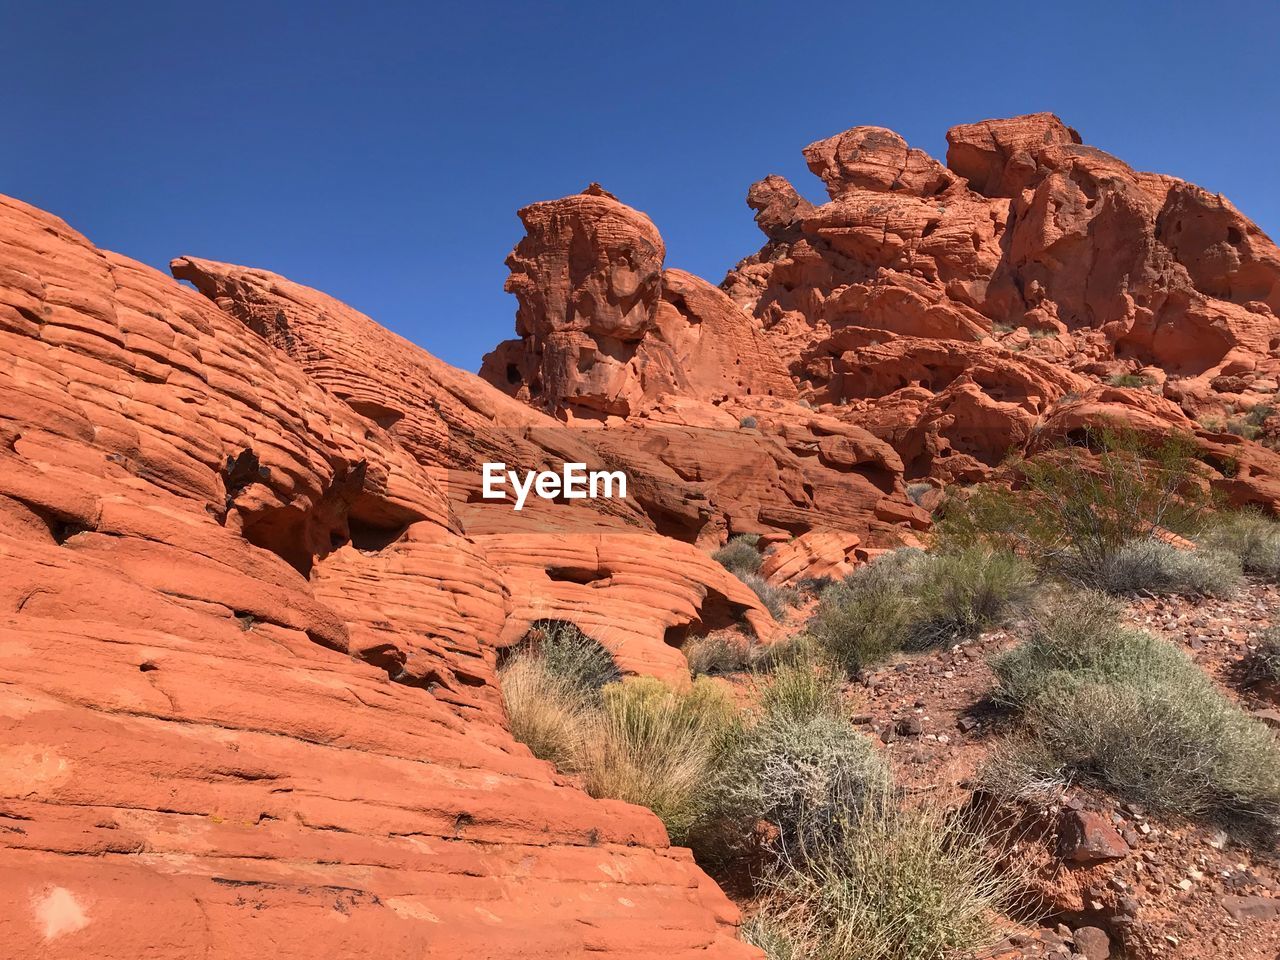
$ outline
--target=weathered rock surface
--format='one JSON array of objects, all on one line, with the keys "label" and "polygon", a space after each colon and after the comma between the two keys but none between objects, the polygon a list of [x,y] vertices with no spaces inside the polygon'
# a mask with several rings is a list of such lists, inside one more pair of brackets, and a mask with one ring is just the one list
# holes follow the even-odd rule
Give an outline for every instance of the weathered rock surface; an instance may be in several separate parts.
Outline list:
[{"label": "weathered rock surface", "polygon": [[[0,200],[0,749],[0,949],[8,957],[191,957],[374,955],[389,957],[749,956],[732,936],[736,912],[646,810],[590,799],[510,739],[493,684],[495,654],[517,597],[485,547],[462,536],[438,478],[377,422],[386,397],[353,381],[344,405],[262,337],[200,295],[137,263],[99,250],[57,219],[14,201]],[[689,575],[683,597],[693,618],[700,588]]]},{"label": "weathered rock surface", "polygon": [[502,344],[485,358],[480,375],[500,388],[539,407],[562,416],[596,419],[637,414],[666,392],[707,400],[754,393],[793,398],[796,388],[757,324],[715,287],[682,271],[664,270],[665,245],[651,220],[593,184],[582,194],[530,205],[519,212],[527,234],[506,261],[511,271],[506,287],[518,300],[516,327],[520,339]]},{"label": "weathered rock surface", "polygon": [[[857,127],[804,149],[811,170],[824,181],[831,201],[814,207],[781,177],[771,176],[750,188],[747,199],[768,242],[729,273],[721,287],[760,322],[808,401],[835,405],[835,413],[894,443],[909,479],[926,476],[948,481],[981,480],[1011,450],[1028,450],[1033,434],[1060,416],[1059,406],[1136,427],[1193,430],[1220,476],[1216,482],[1235,501],[1277,506],[1278,457],[1258,444],[1223,441],[1213,421],[1273,402],[1280,379],[1280,249],[1223,198],[1171,177],[1142,173],[1082,142],[1079,134],[1050,113],[957,126],[950,131],[946,167],[881,127]],[[1144,379],[1148,387],[1109,387],[1121,375]],[[1222,443],[1237,447],[1229,469],[1223,469]]]}]

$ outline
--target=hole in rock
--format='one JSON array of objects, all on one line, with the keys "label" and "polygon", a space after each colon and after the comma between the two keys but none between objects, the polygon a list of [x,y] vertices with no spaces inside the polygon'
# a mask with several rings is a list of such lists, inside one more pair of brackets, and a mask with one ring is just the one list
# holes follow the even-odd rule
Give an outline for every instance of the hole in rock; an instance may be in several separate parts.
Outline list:
[{"label": "hole in rock", "polygon": [[1232,245],[1239,245],[1243,240],[1243,236],[1240,230],[1234,227],[1228,227],[1227,232],[1227,242]]},{"label": "hole in rock", "polygon": [[512,385],[517,385],[523,380],[515,363],[508,363],[506,370],[506,378],[508,383]]},{"label": "hole in rock", "polygon": [[570,582],[585,585],[590,585],[607,580],[611,575],[610,571],[584,567],[564,566],[547,568],[546,572],[549,579],[560,582]]},{"label": "hole in rock", "polygon": [[707,595],[698,610],[698,616],[689,621],[672,625],[664,631],[664,641],[667,645],[678,648],[691,638],[704,636],[714,631],[734,627],[743,629],[750,637],[754,634],[745,618],[748,607],[732,601],[714,589],[708,589]]}]

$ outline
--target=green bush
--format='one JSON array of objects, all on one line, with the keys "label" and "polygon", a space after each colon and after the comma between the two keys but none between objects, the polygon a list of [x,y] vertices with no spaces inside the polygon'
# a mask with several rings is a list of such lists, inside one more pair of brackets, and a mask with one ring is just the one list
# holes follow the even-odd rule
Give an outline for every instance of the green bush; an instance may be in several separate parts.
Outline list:
[{"label": "green bush", "polygon": [[588,636],[571,622],[554,620],[539,620],[532,625],[517,649],[531,651],[540,658],[546,671],[589,696],[594,696],[606,685],[620,679],[621,675],[612,657],[599,642]]},{"label": "green bush", "polygon": [[1273,627],[1260,637],[1254,648],[1245,658],[1243,664],[1246,683],[1280,682],[1280,627]]},{"label": "green bush", "polygon": [[782,620],[791,606],[799,602],[800,594],[792,588],[772,584],[757,574],[743,574],[740,579],[755,592],[761,603],[776,620]]},{"label": "green bush", "polygon": [[749,664],[750,650],[747,639],[737,632],[719,630],[703,636],[690,639],[681,648],[693,676],[729,674],[744,671]]},{"label": "green bush", "polygon": [[829,588],[823,594],[808,627],[812,635],[850,674],[884,660],[907,646],[912,625],[918,614],[919,566],[923,564],[925,555],[919,551],[894,551],[855,571],[851,576]]},{"label": "green bush", "polygon": [[948,503],[937,532],[938,543],[945,548],[984,543],[1024,556],[1040,569],[1091,586],[1112,556],[1131,542],[1155,539],[1161,530],[1196,539],[1213,499],[1203,481],[1204,469],[1197,459],[1194,438],[1177,435],[1153,441],[1128,431],[1092,427],[1081,432],[1078,443],[1041,452],[1032,459],[1012,459],[1005,465],[1015,482],[1012,489],[986,485]]},{"label": "green bush", "polygon": [[999,684],[995,698],[1020,711],[1025,765],[1028,770],[1091,781],[1126,800],[1142,803],[1154,810],[1210,820],[1223,826],[1269,839],[1280,825],[1280,752],[1271,731],[1227,700],[1198,667],[1167,641],[1118,625],[1116,602],[1102,595],[1088,593],[1062,598],[1030,623],[1026,642],[993,662]]},{"label": "green bush", "polygon": [[1033,572],[1026,562],[1011,553],[970,546],[964,549],[931,555],[920,573],[919,584],[922,617],[914,628],[912,641],[915,646],[928,646],[976,637],[985,630],[1007,621],[1030,597],[1034,583]]},{"label": "green bush", "polygon": [[762,557],[757,547],[759,536],[754,534],[745,534],[730,538],[725,545],[713,553],[712,557],[730,572],[739,577],[758,573],[762,565]]},{"label": "green bush", "polygon": [[639,677],[604,687],[601,723],[590,731],[576,765],[586,788],[592,796],[619,799],[647,807],[663,820],[674,843],[681,843],[707,816],[712,808],[717,772],[735,733],[737,718],[733,703],[717,683],[704,678],[696,679],[688,689],[675,689],[651,677]]},{"label": "green bush", "polygon": [[1077,578],[1114,594],[1129,594],[1143,592],[1158,594],[1196,594],[1220,597],[1228,596],[1239,588],[1242,577],[1241,563],[1237,557],[1224,551],[1203,547],[1193,550],[1179,549],[1159,539],[1135,540],[1123,545],[1103,559],[1099,568],[1092,571],[1081,570]]},{"label": "green bush", "polygon": [[844,717],[843,679],[833,665],[812,655],[812,651],[806,651],[789,662],[777,665],[771,674],[757,683],[757,699],[761,710],[767,717],[803,720],[818,716]]},{"label": "green bush", "polygon": [[1237,557],[1245,571],[1272,579],[1280,578],[1280,523],[1255,509],[1235,510],[1212,515],[1198,542],[1201,547],[1225,552]]},{"label": "green bush", "polygon": [[917,550],[899,550],[883,556],[824,592],[809,628],[812,634],[850,673],[879,662],[898,651],[916,650],[972,637],[1005,621],[1028,595],[1033,582],[1029,567],[1011,554],[977,545],[931,555]]},{"label": "green bush", "polygon": [[841,831],[838,842],[806,861],[803,870],[784,869],[768,877],[766,893],[746,928],[746,936],[767,951],[771,960],[850,960],[935,960],[946,957],[971,956],[996,944],[1006,933],[996,917],[1011,908],[1019,887],[1019,875],[1004,868],[990,851],[989,836],[983,825],[932,806],[906,808],[886,797],[881,802],[867,803],[853,829]]}]

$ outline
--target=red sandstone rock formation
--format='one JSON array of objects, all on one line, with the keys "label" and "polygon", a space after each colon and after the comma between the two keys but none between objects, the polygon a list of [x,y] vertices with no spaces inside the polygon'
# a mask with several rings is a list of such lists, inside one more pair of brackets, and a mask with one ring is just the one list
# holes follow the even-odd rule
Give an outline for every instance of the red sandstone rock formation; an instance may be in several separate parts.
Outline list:
[{"label": "red sandstone rock formation", "polygon": [[[458,531],[439,480],[375,420],[398,411],[379,391],[350,379],[343,404],[262,337],[197,293],[144,266],[97,249],[56,218],[4,199],[0,211],[0,723],[0,953],[12,957],[203,957],[362,955],[393,957],[752,956],[732,935],[736,912],[646,810],[588,798],[510,738],[494,688],[495,649],[516,603],[528,606],[528,589]],[[686,622],[697,617],[700,587],[689,563],[679,596]]]},{"label": "red sandstone rock formation", "polygon": [[661,395],[670,393],[706,400],[753,393],[790,397],[796,394],[791,379],[754,322],[711,285],[682,271],[664,270],[665,245],[651,221],[594,184],[581,194],[529,206],[519,212],[527,233],[506,262],[512,271],[506,287],[519,301],[516,324],[519,340],[506,342],[486,357],[480,374],[501,389],[557,415],[594,419],[637,414]]},{"label": "red sandstone rock formation", "polygon": [[[734,301],[757,317],[809,401],[836,404],[835,413],[891,441],[904,460],[907,476],[979,481],[1011,450],[1027,450],[1034,431],[1065,421],[1056,408],[1087,395],[1089,416],[1145,428],[1143,418],[1155,416],[1165,429],[1197,431],[1208,462],[1225,463],[1208,418],[1272,401],[1280,382],[1280,250],[1225,200],[1175,178],[1135,172],[1121,161],[1082,143],[1079,135],[1050,113],[959,126],[950,130],[946,167],[882,128],[859,127],[805,148],[805,157],[832,199],[819,207],[806,203],[784,179],[772,175],[751,188],[747,197],[768,243],[729,273],[722,286]],[[1216,483],[1237,500],[1275,505],[1280,458],[1256,444],[1231,444],[1237,455]],[[1151,390],[1109,388],[1106,381],[1120,374],[1140,374],[1171,403],[1150,407]]]}]

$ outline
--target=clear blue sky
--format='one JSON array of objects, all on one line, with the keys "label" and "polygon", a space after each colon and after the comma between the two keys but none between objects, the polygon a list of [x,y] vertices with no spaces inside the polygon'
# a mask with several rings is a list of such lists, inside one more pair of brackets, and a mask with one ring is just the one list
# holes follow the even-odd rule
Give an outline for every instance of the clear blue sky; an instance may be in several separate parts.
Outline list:
[{"label": "clear blue sky", "polygon": [[1280,233],[1280,7],[1275,4],[817,3],[794,6],[748,2],[422,3],[122,2],[9,1],[0,12],[0,63],[5,74],[0,190],[57,213],[100,245],[163,268],[174,255],[189,254],[264,267],[330,292],[449,361],[469,369],[513,328],[514,300],[502,292],[504,257],[522,233],[514,211],[523,204],[575,192],[594,179],[653,218],[667,241],[669,262],[718,282],[728,267],[761,244],[743,197],[750,182],[775,171],[814,199],[823,195],[798,152],[805,144],[857,124],[885,124],[938,157],[945,153],[945,129],[954,123],[1042,110],[1054,110],[1091,142],[1141,168],[1174,174],[1224,193],[1274,237]]}]

